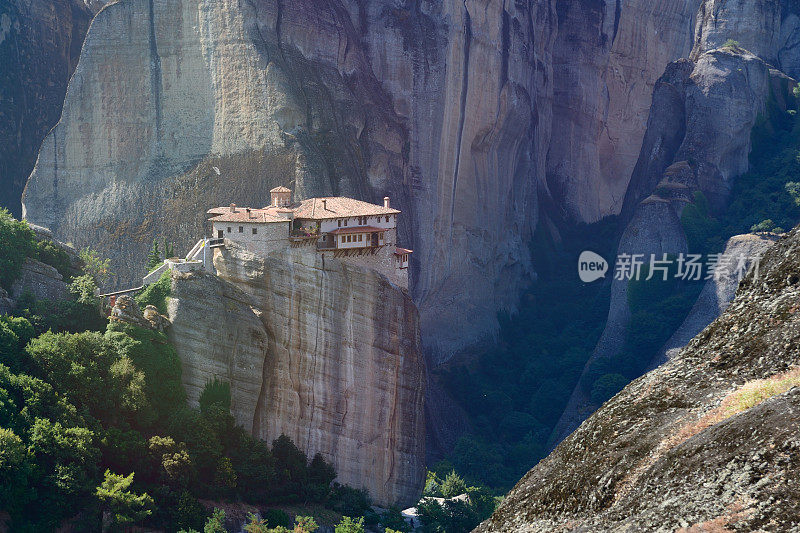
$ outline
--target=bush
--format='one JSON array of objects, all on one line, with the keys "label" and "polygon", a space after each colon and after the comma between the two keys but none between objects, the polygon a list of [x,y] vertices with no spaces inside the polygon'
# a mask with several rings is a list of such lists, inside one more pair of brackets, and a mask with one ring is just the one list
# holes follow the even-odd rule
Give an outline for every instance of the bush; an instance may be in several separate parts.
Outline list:
[{"label": "bush", "polygon": [[362,518],[354,519],[348,516],[344,516],[339,524],[335,525],[335,533],[364,533],[364,519]]},{"label": "bush", "polygon": [[610,399],[626,386],[629,381],[625,376],[618,374],[605,374],[596,381],[593,386],[591,392],[591,400],[593,404],[600,405]]},{"label": "bush", "polygon": [[34,250],[32,256],[36,259],[55,268],[62,276],[67,281],[72,276],[74,272],[71,258],[67,252],[59,245],[49,240],[42,240],[37,242]]},{"label": "bush", "polygon": [[262,513],[262,515],[268,527],[273,528],[282,527],[291,528],[293,524],[291,517],[284,511],[280,509],[276,509],[268,509]]},{"label": "bush", "polygon": [[362,489],[355,489],[351,487],[334,483],[331,489],[327,504],[328,507],[343,515],[350,516],[361,516],[368,512],[371,506],[370,498],[366,490]]},{"label": "bush", "polygon": [[36,235],[26,222],[14,219],[6,208],[0,208],[0,287],[10,291],[12,283],[19,277],[20,271],[26,257],[33,255],[36,249]]},{"label": "bush", "polygon": [[230,412],[231,398],[230,383],[220,381],[215,377],[213,381],[208,381],[205,386],[199,398],[199,405],[202,413],[207,413],[212,406],[216,406],[220,408],[225,412]]},{"label": "bush", "polygon": [[167,314],[167,300],[171,293],[171,274],[169,270],[166,270],[157,281],[144,289],[135,299],[140,308],[144,309],[145,306],[152,305],[156,307],[161,314]]},{"label": "bush", "polygon": [[451,471],[445,478],[441,485],[441,493],[444,498],[449,498],[457,496],[466,492],[466,485],[464,481],[455,471]]},{"label": "bush", "polygon": [[395,507],[391,507],[381,515],[380,523],[386,528],[393,529],[397,531],[406,532],[410,531],[410,526],[406,522],[402,515],[401,511]]}]

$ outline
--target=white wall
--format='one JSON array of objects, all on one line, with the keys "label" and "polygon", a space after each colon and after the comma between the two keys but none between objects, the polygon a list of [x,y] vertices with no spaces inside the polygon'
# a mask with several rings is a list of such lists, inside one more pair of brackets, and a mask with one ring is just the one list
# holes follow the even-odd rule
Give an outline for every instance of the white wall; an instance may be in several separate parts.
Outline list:
[{"label": "white wall", "polygon": [[[289,232],[290,220],[285,222],[263,223],[259,224],[242,222],[213,222],[213,239],[219,238],[219,231],[223,230],[223,237],[239,244],[251,252],[265,254],[289,246]],[[254,227],[257,231],[256,235],[252,233]],[[243,231],[239,233],[239,226]],[[230,233],[226,230],[230,228]]]},{"label": "white wall", "polygon": [[[341,228],[348,227],[346,228],[357,227],[364,224],[358,224],[358,217],[347,217],[347,226],[344,225],[344,219],[327,219],[321,221],[321,232],[326,233]],[[376,216],[368,216],[366,226],[370,226],[382,228],[395,228],[397,223],[397,215],[388,215],[390,221],[386,223],[386,215],[378,217]],[[340,227],[337,221],[342,220],[342,224]]]}]

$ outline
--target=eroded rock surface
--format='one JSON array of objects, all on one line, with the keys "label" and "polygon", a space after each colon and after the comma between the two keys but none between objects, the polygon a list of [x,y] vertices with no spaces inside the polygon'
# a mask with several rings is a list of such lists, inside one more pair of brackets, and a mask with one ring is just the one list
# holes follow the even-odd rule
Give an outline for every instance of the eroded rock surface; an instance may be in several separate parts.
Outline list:
[{"label": "eroded rock surface", "polygon": [[[690,52],[698,0],[611,2],[501,2],[415,2],[411,3],[256,0],[238,3],[201,0],[123,0],[104,7],[94,21],[64,105],[62,120],[43,144],[23,201],[27,217],[81,247],[90,244],[112,259],[121,286],[143,275],[137,268],[155,236],[179,243],[197,242],[206,208],[231,203],[260,206],[273,185],[291,185],[299,197],[341,193],[374,202],[388,194],[404,212],[399,241],[414,249],[411,292],[421,311],[424,344],[435,363],[497,331],[497,310],[514,308],[521,290],[534,277],[528,245],[540,213],[540,197],[553,220],[594,221],[620,209],[645,128],[652,86],[667,63]],[[95,11],[104,1],[89,2]]]},{"label": "eroded rock surface", "polygon": [[800,230],[796,229],[765,252],[758,278],[751,269],[727,310],[669,362],[632,383],[595,413],[517,484],[492,517],[477,531],[676,531],[701,531],[707,528],[748,531],[764,530],[791,531],[800,525],[800,493],[795,481],[800,472],[797,450],[800,445],[800,389],[796,387],[752,407],[736,399],[743,386],[758,387],[761,379],[776,382],[800,364],[800,316],[797,303],[800,293]]},{"label": "eroded rock surface", "polygon": [[214,259],[220,278],[202,274],[173,274],[169,313],[172,325],[168,333],[183,363],[183,379],[190,401],[197,401],[206,383],[215,377],[231,383],[233,415],[255,436],[270,441],[285,433],[311,457],[319,451],[335,466],[339,482],[367,489],[377,505],[410,505],[419,497],[425,478],[424,364],[420,348],[418,313],[408,294],[375,272],[305,252],[299,249],[261,259],[231,245]]},{"label": "eroded rock surface", "polygon": [[0,3],[0,62],[3,74],[0,78],[0,205],[8,208],[19,218],[21,211],[20,198],[27,179],[34,165],[38,151],[43,139],[58,120],[70,77],[77,63],[84,37],[91,19],[91,13],[81,0],[50,0],[46,1],[8,0]]}]

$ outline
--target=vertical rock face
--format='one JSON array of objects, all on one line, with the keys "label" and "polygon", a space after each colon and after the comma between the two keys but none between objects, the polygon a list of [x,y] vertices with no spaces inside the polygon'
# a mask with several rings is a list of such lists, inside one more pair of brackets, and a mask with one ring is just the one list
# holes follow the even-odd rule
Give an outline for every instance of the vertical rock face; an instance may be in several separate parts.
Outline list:
[{"label": "vertical rock face", "polygon": [[558,2],[558,34],[553,53],[554,97],[552,138],[547,159],[547,186],[561,215],[575,221],[594,222],[606,216],[619,213],[632,170],[637,160],[647,121],[654,84],[670,62],[686,56],[691,51],[694,21],[701,0],[619,1],[604,0],[599,2],[570,1]]},{"label": "vertical rock face", "polygon": [[3,66],[3,75],[0,79],[0,205],[9,208],[16,217],[21,213],[20,198],[25,182],[33,167],[42,140],[58,119],[69,79],[77,63],[84,37],[92,15],[81,0],[26,1],[22,0],[11,0],[0,3],[0,62]]},{"label": "vertical rock face", "polygon": [[122,285],[142,274],[135,268],[155,235],[179,242],[195,242],[205,208],[230,202],[261,206],[270,187],[290,181],[300,197],[337,193],[374,201],[388,194],[405,213],[400,241],[414,248],[412,293],[421,311],[424,343],[437,361],[496,330],[496,310],[514,307],[520,290],[533,276],[527,244],[538,220],[540,195],[555,214],[588,222],[618,211],[642,135],[652,84],[667,62],[689,52],[696,0],[614,3],[556,2],[380,2],[252,0],[239,3],[201,0],[123,0],[103,7],[92,25],[58,125],[44,142],[24,197],[25,216],[53,228],[57,236],[82,246],[90,244],[112,257]]},{"label": "vertical rock face", "polygon": [[183,362],[183,377],[190,400],[197,400],[206,382],[214,377],[231,382],[233,412],[237,420],[258,437],[269,441],[285,433],[307,454],[322,453],[336,468],[339,482],[368,489],[377,505],[407,505],[417,500],[425,480],[424,364],[420,349],[418,313],[408,294],[372,271],[299,251],[259,258],[231,246],[214,259],[220,278],[195,274],[174,276],[169,312],[173,324],[169,333]]}]

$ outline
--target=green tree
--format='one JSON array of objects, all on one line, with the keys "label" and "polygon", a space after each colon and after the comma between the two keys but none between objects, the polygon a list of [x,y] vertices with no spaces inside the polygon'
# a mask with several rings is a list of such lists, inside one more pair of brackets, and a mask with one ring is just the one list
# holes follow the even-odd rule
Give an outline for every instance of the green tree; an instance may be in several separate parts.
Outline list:
[{"label": "green tree", "polygon": [[226,412],[230,412],[231,398],[230,383],[219,381],[216,377],[211,381],[207,382],[199,398],[200,410],[204,413],[208,412],[212,405],[216,405]]},{"label": "green tree", "polygon": [[85,248],[80,252],[79,256],[83,263],[83,271],[92,277],[98,286],[102,286],[110,280],[112,273],[110,266],[110,259],[103,259],[97,251],[89,248]]},{"label": "green tree", "polygon": [[465,493],[467,488],[464,481],[455,471],[451,471],[445,478],[445,479],[442,483],[440,491],[444,498],[450,498]]},{"label": "green tree", "polygon": [[150,272],[161,266],[163,262],[162,256],[159,248],[158,241],[154,239],[152,248],[148,255],[147,267]]},{"label": "green tree", "polygon": [[390,507],[387,511],[381,514],[380,522],[384,527],[393,529],[398,531],[405,532],[410,531],[411,528],[402,515],[401,511],[395,507]]},{"label": "green tree", "polygon": [[317,530],[319,526],[316,522],[313,517],[309,516],[295,516],[295,522],[294,533],[312,533]]},{"label": "green tree", "polygon": [[206,523],[204,527],[204,533],[226,533],[225,522],[225,512],[221,509],[215,508],[211,516]]},{"label": "green tree", "polygon": [[138,522],[151,514],[151,509],[154,503],[152,498],[146,493],[138,494],[128,490],[133,481],[134,473],[124,476],[113,473],[106,469],[103,482],[97,488],[95,492],[102,513],[103,531],[120,530],[122,526]]},{"label": "green tree", "polygon": [[18,277],[25,258],[33,254],[35,250],[36,235],[26,222],[15,220],[7,209],[0,207],[0,287],[10,290],[11,285]]},{"label": "green tree", "polygon": [[174,247],[173,244],[168,242],[165,237],[164,242],[164,255],[165,259],[169,259],[175,257]]},{"label": "green tree", "polygon": [[365,530],[364,525],[364,521],[363,517],[354,519],[345,515],[340,522],[335,527],[335,533],[364,533]]},{"label": "green tree", "polygon": [[69,291],[75,298],[78,303],[93,307],[99,307],[99,300],[96,293],[98,288],[93,277],[87,274],[86,274],[73,278],[69,286]]}]

